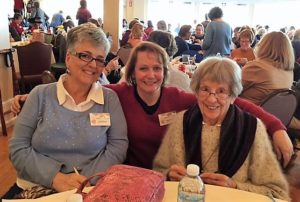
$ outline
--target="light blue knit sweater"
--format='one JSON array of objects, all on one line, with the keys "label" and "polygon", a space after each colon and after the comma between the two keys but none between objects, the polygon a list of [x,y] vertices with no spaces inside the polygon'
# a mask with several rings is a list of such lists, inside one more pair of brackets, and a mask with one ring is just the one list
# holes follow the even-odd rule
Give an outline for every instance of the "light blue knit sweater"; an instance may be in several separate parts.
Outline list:
[{"label": "light blue knit sweater", "polygon": [[[10,153],[10,158],[17,171],[18,177],[47,187],[51,187],[53,178],[59,171],[65,173],[73,172],[73,167],[79,168],[81,174],[85,176],[90,176],[100,171],[104,171],[113,164],[119,164],[123,162],[125,158],[128,145],[126,121],[118,98],[115,92],[107,88],[103,88],[104,98],[104,105],[95,104],[92,108],[84,112],[71,111],[58,104],[56,83],[41,85],[32,90],[18,118],[14,129],[14,133],[9,145]],[[110,113],[111,127],[97,126],[90,126],[89,113]]]}]

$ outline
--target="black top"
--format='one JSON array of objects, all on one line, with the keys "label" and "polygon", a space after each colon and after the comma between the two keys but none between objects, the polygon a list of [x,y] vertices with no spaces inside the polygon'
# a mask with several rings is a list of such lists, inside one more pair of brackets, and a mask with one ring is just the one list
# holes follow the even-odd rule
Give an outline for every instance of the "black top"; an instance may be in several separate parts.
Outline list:
[{"label": "black top", "polygon": [[159,98],[155,104],[151,106],[148,106],[142,99],[138,94],[136,84],[134,87],[134,93],[135,97],[139,103],[142,107],[145,112],[149,115],[150,115],[154,114],[157,110],[159,106],[162,93],[162,89],[163,91],[162,87],[161,90]]}]

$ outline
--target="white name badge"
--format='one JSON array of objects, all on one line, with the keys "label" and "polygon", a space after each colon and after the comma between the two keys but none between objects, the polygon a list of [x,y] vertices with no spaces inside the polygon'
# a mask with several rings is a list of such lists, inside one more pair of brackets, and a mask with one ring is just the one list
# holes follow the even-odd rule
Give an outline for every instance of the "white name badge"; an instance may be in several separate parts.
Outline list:
[{"label": "white name badge", "polygon": [[109,113],[90,113],[89,116],[90,116],[90,120],[91,126],[111,126],[110,115]]},{"label": "white name badge", "polygon": [[161,114],[158,115],[160,126],[168,125],[168,124],[172,123],[176,115],[176,113],[174,110],[173,112],[169,112]]}]

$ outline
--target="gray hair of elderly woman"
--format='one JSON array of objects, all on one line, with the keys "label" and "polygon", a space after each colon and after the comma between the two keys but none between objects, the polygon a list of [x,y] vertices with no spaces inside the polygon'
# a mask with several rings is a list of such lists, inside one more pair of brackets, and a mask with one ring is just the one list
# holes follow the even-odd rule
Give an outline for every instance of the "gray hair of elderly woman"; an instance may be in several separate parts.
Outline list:
[{"label": "gray hair of elderly woman", "polygon": [[199,65],[197,69],[193,74],[190,86],[193,92],[198,93],[200,87],[200,83],[203,81],[207,80],[219,83],[223,83],[228,84],[231,96],[233,97],[237,97],[242,91],[243,87],[241,81],[241,70],[237,63],[230,59],[222,57],[218,57],[216,56],[214,57],[209,57],[202,61]]},{"label": "gray hair of elderly woman", "polygon": [[75,46],[80,43],[84,41],[88,41],[94,44],[95,45],[100,46],[104,49],[105,53],[105,57],[107,55],[110,49],[110,44],[105,34],[102,30],[102,29],[91,23],[85,23],[75,27],[68,31],[67,36],[67,51],[74,51]]},{"label": "gray hair of elderly woman", "polygon": [[163,48],[156,44],[155,43],[143,41],[139,44],[132,50],[129,58],[126,64],[126,68],[125,79],[126,80],[128,84],[133,85],[135,84],[134,71],[136,66],[138,55],[138,53],[142,52],[146,52],[155,54],[158,58],[160,62],[163,66],[163,72],[164,76],[162,85],[164,85],[165,81],[167,80],[168,74],[168,66],[169,58],[166,52]]}]

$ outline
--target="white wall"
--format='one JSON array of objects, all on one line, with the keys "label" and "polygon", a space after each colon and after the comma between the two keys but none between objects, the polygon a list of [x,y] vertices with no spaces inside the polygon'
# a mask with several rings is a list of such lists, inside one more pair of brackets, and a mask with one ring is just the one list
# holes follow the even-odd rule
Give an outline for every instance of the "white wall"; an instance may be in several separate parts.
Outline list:
[{"label": "white wall", "polygon": [[[299,13],[300,4],[300,0],[279,0],[275,1],[267,0],[262,1],[258,0],[245,1],[241,0],[222,1],[220,0],[207,1],[201,0],[175,0],[171,1],[161,0],[148,0],[148,13],[145,20],[152,20],[155,25],[157,21],[163,19],[172,24],[173,29],[178,23],[183,24],[193,24],[193,20],[195,19],[199,22],[204,21],[204,14],[209,12],[212,7],[217,6],[222,7],[224,14],[224,20],[229,23],[232,27],[246,25],[254,26],[258,24],[263,25],[269,25],[271,30],[278,30],[283,27],[293,25],[297,28],[300,28],[300,11]],[[242,2],[245,4],[237,4],[237,2]],[[210,2],[204,4],[203,2]],[[220,3],[225,2],[227,3]]]},{"label": "white wall", "polygon": [[13,11],[13,0],[7,0],[1,5],[0,20],[0,49],[10,48],[9,40],[9,36],[8,21],[8,15],[12,15],[11,14]]}]

